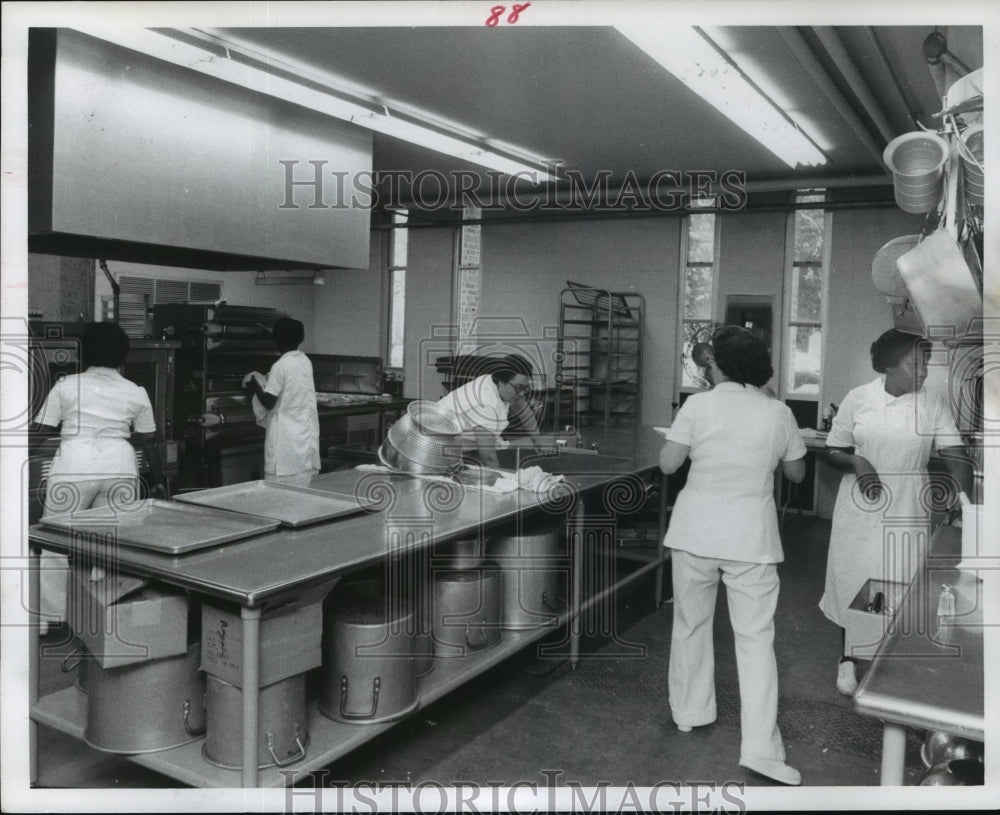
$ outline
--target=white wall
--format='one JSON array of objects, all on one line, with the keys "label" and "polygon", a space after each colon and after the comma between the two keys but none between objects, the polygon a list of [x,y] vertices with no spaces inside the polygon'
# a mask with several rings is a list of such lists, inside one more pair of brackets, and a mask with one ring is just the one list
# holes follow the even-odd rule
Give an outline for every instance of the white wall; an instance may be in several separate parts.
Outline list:
[{"label": "white wall", "polygon": [[[480,314],[486,318],[521,318],[531,335],[543,338],[558,328],[560,295],[568,280],[618,291],[641,293],[645,299],[642,422],[652,424],[668,424],[672,416],[671,400],[674,388],[675,331],[681,218],[609,218],[591,221],[485,226],[483,230],[482,291]],[[549,364],[545,373],[552,375],[555,365]]]},{"label": "white wall", "polygon": [[325,285],[314,290],[314,320],[312,328],[314,350],[318,353],[367,356],[380,356],[384,355],[385,316],[382,304],[382,287],[385,259],[384,255],[387,236],[386,231],[372,231],[368,270],[328,270],[324,272]]},{"label": "white wall", "polygon": [[441,376],[435,371],[435,358],[452,353],[448,333],[453,326],[453,279],[455,232],[454,228],[417,228],[409,230],[407,257],[406,310],[405,308],[404,395],[410,398],[436,400],[444,395]]},{"label": "white wall", "polygon": [[829,327],[825,335],[823,374],[824,405],[830,402],[839,404],[849,389],[872,380],[876,375],[871,367],[869,349],[872,342],[882,333],[892,327],[892,310],[882,294],[877,291],[872,283],[871,266],[874,256],[883,245],[894,238],[920,233],[924,217],[909,215],[895,208],[869,210],[841,210],[833,213],[830,284],[828,305]]}]

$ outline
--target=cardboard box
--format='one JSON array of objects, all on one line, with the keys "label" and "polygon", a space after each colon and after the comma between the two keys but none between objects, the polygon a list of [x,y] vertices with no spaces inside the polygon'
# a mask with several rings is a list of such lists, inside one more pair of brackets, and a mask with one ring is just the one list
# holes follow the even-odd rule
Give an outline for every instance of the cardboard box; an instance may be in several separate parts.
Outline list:
[{"label": "cardboard box", "polygon": [[[334,584],[330,583],[304,593],[295,600],[263,611],[260,622],[259,649],[259,686],[264,687],[321,665],[322,601]],[[238,688],[243,688],[243,626],[239,607],[211,605],[207,600],[202,606],[201,669]]]},{"label": "cardboard box", "polygon": [[69,581],[67,607],[70,627],[102,668],[113,668],[153,659],[184,654],[187,649],[188,598],[185,593],[151,585],[149,581],[130,575],[113,574],[96,581],[91,580],[91,568],[73,567]]},{"label": "cardboard box", "polygon": [[[873,657],[882,641],[905,593],[906,585],[901,583],[869,579],[855,597],[845,614],[845,655],[858,658],[869,659]],[[883,610],[887,604],[893,614],[868,610],[880,592],[883,597]]]}]

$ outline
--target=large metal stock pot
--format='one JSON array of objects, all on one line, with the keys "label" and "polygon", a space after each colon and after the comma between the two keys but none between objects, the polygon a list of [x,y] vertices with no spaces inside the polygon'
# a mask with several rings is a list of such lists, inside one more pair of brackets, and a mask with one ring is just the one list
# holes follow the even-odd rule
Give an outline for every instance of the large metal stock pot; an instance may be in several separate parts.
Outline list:
[{"label": "large metal stock pot", "polygon": [[433,611],[432,628],[437,656],[449,657],[462,656],[471,651],[484,649],[497,644],[502,639],[501,574],[494,564],[485,563],[478,569],[436,571],[433,579]]},{"label": "large metal stock pot", "polygon": [[386,438],[378,452],[379,460],[384,464],[398,471],[415,474],[449,474],[461,467],[461,429],[456,418],[452,413],[432,402],[414,401],[408,407],[406,413],[390,427]]},{"label": "large metal stock pot", "polygon": [[87,681],[88,690],[87,721],[83,739],[91,746],[105,752],[129,754],[154,752],[182,745],[200,738],[205,733],[205,676],[200,670],[200,643],[193,643],[185,654],[140,662],[118,667],[102,668],[95,660],[89,665]]},{"label": "large metal stock pot", "polygon": [[402,716],[415,709],[419,701],[417,694],[417,663],[415,659],[416,629],[415,614],[403,598],[392,596],[380,590],[371,591],[363,582],[332,594],[324,605],[322,682],[319,709],[328,718],[352,724],[364,724],[388,721]]}]

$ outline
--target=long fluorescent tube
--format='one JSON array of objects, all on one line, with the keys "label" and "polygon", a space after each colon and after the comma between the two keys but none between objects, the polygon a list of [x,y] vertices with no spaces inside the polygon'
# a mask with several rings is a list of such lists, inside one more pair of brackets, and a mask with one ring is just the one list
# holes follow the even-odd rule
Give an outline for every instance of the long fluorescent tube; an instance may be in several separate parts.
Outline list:
[{"label": "long fluorescent tube", "polygon": [[691,26],[661,27],[622,25],[616,29],[691,89],[791,167],[824,165],[828,159],[805,134],[770,100],[759,92],[701,31]]},{"label": "long fluorescent tube", "polygon": [[[76,30],[102,40],[262,93],[283,99],[344,121],[512,176],[517,175],[539,184],[557,180],[545,170],[542,158],[533,163],[494,151],[473,140],[450,134],[443,127],[427,126],[392,112],[384,106],[345,99],[344,92],[310,78],[300,82],[281,74],[296,75],[298,68],[284,66],[280,72],[249,63],[255,59],[266,66],[278,63],[267,56],[250,57],[248,50],[196,31],[176,32],[187,39],[170,36],[172,32],[137,28],[95,28],[76,26]],[[203,47],[190,39],[199,39],[209,44]],[[232,58],[237,52],[243,59]]]}]

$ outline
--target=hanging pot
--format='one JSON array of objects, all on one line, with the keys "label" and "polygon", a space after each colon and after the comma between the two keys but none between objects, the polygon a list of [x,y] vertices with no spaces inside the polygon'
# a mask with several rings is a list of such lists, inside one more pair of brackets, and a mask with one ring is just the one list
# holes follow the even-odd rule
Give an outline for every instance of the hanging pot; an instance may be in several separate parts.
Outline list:
[{"label": "hanging pot", "polygon": [[906,286],[901,277],[896,265],[898,258],[916,246],[920,239],[920,235],[908,235],[891,240],[880,248],[873,259],[871,268],[873,284],[878,291],[887,296],[890,302],[901,303],[907,295]]},{"label": "hanging pot", "polygon": [[129,754],[154,752],[182,745],[202,737],[205,731],[205,675],[199,670],[200,642],[188,646],[186,654],[141,662],[113,668],[102,668],[95,660],[88,668],[87,680],[88,690],[87,723],[83,738],[90,746],[105,752]]}]

